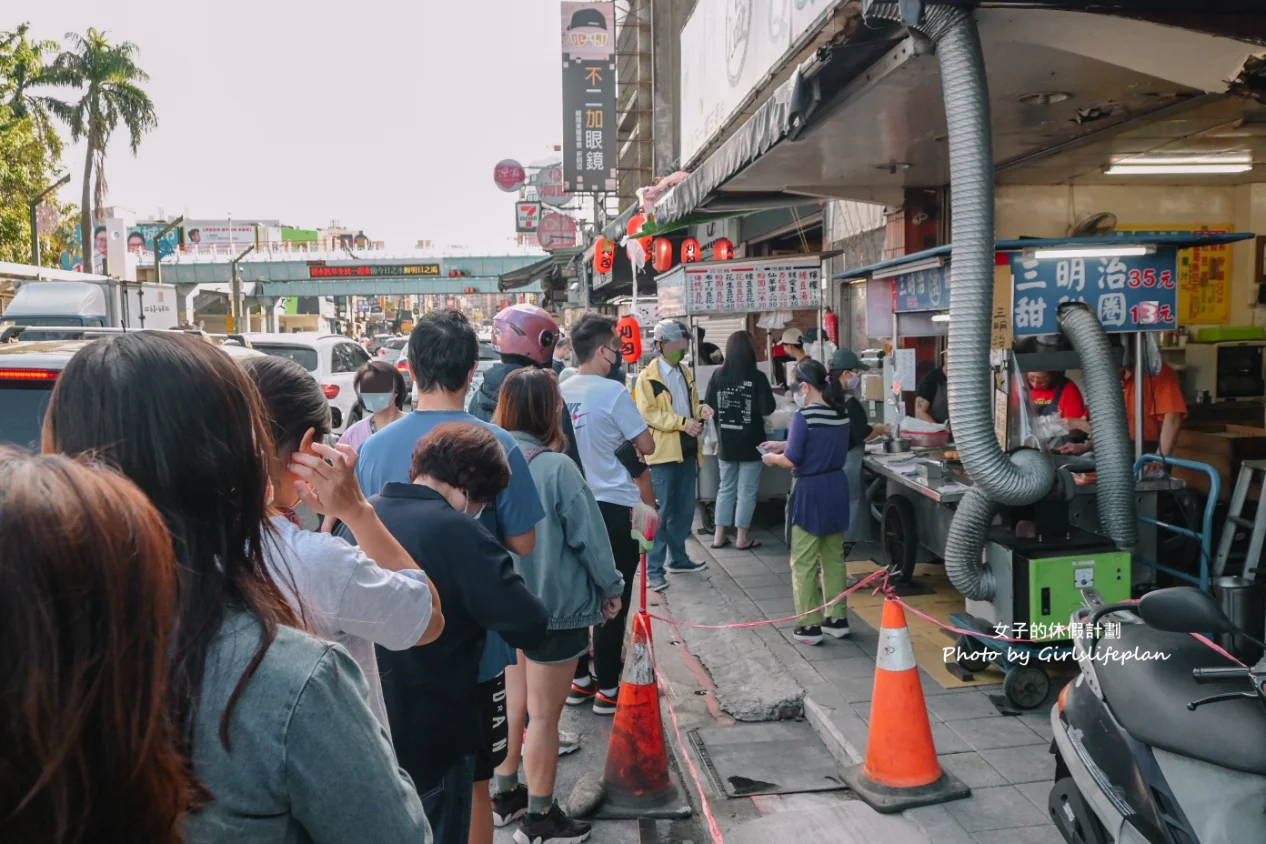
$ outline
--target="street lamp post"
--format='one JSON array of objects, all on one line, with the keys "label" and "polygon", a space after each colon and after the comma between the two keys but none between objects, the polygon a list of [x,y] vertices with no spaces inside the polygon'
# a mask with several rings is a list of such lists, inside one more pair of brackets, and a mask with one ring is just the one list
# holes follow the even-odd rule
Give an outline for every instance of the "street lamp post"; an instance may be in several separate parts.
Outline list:
[{"label": "street lamp post", "polygon": [[252,243],[231,261],[231,287],[230,318],[233,324],[228,327],[230,332],[240,332],[239,323],[241,319],[241,287],[238,267],[238,263],[248,254],[256,248]]},{"label": "street lamp post", "polygon": [[29,203],[31,234],[31,247],[32,265],[38,267],[40,263],[40,250],[38,224],[38,208],[46,196],[69,182],[71,177],[68,172],[55,183],[47,188]]},{"label": "street lamp post", "polygon": [[169,232],[183,223],[184,219],[183,215],[178,217],[155,235],[153,242],[155,258],[155,284],[161,283],[161,267],[160,244],[163,237]]}]

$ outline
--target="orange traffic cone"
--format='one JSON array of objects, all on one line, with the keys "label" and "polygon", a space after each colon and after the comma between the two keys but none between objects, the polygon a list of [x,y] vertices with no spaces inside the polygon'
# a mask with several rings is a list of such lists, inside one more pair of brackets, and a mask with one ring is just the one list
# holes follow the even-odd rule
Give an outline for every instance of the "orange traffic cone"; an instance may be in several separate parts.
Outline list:
[{"label": "orange traffic cone", "polygon": [[862,800],[879,812],[888,813],[970,796],[970,789],[951,774],[942,770],[938,762],[909,632],[901,604],[885,599],[877,652],[877,663],[865,762],[844,771],[844,780]]},{"label": "orange traffic cone", "polygon": [[643,611],[634,615],[632,635],[628,648],[603,778],[603,798],[595,815],[605,818],[681,818],[690,816],[691,808],[680,796],[669,771],[666,742],[660,712],[658,692],[650,645],[651,629],[649,616]]}]

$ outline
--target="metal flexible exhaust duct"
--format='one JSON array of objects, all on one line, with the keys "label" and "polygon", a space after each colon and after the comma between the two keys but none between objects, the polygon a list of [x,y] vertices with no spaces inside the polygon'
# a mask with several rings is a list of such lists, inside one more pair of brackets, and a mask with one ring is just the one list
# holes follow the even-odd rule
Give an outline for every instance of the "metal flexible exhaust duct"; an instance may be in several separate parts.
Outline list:
[{"label": "metal flexible exhaust duct", "polygon": [[[996,439],[992,417],[993,395],[990,360],[995,245],[993,161],[988,93],[982,49],[973,17],[957,7],[934,5],[926,8],[922,22],[910,28],[931,40],[939,62],[947,120],[952,218],[951,310],[948,359],[948,405],[957,450],[973,483],[998,504],[1025,505],[1041,499],[1054,484],[1054,470],[1049,462],[1007,457]],[[866,8],[867,17],[902,21],[897,2],[877,0]]]},{"label": "metal flexible exhaust duct", "polygon": [[957,449],[974,487],[958,505],[946,543],[946,571],[954,586],[967,598],[987,601],[994,597],[994,577],[982,561],[983,546],[998,505],[1026,505],[1044,498],[1055,482],[1054,468],[1044,455],[1024,449],[1009,457],[996,439],[992,415],[993,393],[990,361],[995,242],[993,158],[988,88],[981,44],[971,13],[944,4],[925,7],[921,21],[913,24],[903,18],[900,6],[922,6],[893,0],[873,0],[865,8],[865,17],[905,22],[910,30],[931,41],[939,62],[947,124],[952,218],[951,311],[948,359],[948,407]]},{"label": "metal flexible exhaust duct", "polygon": [[1083,303],[1067,303],[1059,307],[1058,317],[1061,330],[1078,354],[1082,364],[1083,390],[1095,433],[1095,464],[1098,512],[1101,530],[1119,547],[1132,551],[1137,541],[1137,520],[1133,471],[1133,457],[1122,388],[1108,337],[1096,315]]}]

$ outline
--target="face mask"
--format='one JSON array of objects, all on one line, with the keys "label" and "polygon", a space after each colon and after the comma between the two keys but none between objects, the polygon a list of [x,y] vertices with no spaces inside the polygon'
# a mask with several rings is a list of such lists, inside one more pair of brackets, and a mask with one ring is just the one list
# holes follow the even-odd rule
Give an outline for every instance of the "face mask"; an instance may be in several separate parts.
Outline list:
[{"label": "face mask", "polygon": [[367,410],[375,413],[383,411],[390,407],[393,404],[395,397],[394,393],[361,393],[360,397]]},{"label": "face mask", "polygon": [[799,407],[804,407],[806,402],[806,397],[803,392],[797,391],[793,397],[795,404]]},{"label": "face mask", "polygon": [[679,350],[674,352],[664,352],[664,358],[671,364],[675,366],[679,364],[684,358],[685,354],[685,350]]},{"label": "face mask", "polygon": [[486,504],[480,506],[479,510],[474,514],[469,514],[467,511],[470,499],[468,493],[463,491],[466,501],[461,511],[473,519],[478,520],[486,506]]},{"label": "face mask", "polygon": [[844,386],[846,390],[854,390],[860,385],[860,376],[855,373],[851,373],[845,378]]},{"label": "face mask", "polygon": [[612,364],[607,376],[609,379],[623,382],[625,377],[622,361],[618,360]]}]

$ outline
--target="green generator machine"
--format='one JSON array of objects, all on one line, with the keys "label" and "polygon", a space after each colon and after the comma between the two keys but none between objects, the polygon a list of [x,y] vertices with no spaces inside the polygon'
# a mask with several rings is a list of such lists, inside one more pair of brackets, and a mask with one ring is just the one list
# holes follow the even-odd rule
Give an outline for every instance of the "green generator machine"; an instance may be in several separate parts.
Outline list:
[{"label": "green generator machine", "polygon": [[967,610],[972,616],[1005,626],[1008,637],[1047,639],[1057,626],[1067,626],[1072,612],[1083,606],[1082,589],[1092,588],[1098,591],[1106,603],[1126,601],[1131,597],[1131,556],[1103,537],[1070,527],[1065,538],[1020,539],[1007,529],[996,529],[990,533],[986,560],[995,577],[997,589],[993,602],[967,601]]},{"label": "green generator machine", "polygon": [[[991,664],[1005,672],[1003,691],[1008,702],[1021,709],[1032,709],[1045,702],[1051,685],[1045,664],[1064,669],[1073,668],[1073,653],[1067,626],[1074,611],[1084,606],[1082,589],[1096,589],[1106,604],[1125,601],[1131,598],[1131,556],[1104,537],[1066,525],[1061,530],[1048,530],[1042,538],[1028,539],[1016,536],[1011,528],[1001,527],[992,529],[986,551],[988,565],[995,578],[996,592],[992,601],[966,600],[966,613],[950,615],[951,623],[963,630],[975,630],[978,635],[961,635],[956,643],[958,670],[969,673],[981,671]],[[992,637],[1000,635],[1024,642],[1000,643]]]}]

